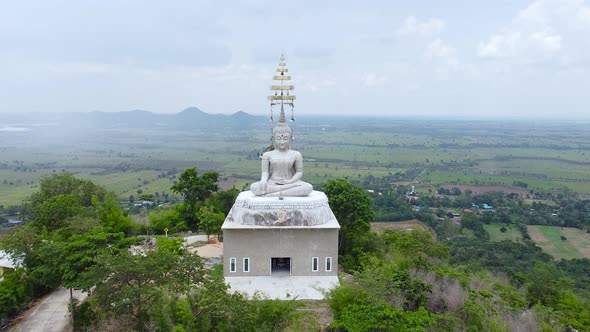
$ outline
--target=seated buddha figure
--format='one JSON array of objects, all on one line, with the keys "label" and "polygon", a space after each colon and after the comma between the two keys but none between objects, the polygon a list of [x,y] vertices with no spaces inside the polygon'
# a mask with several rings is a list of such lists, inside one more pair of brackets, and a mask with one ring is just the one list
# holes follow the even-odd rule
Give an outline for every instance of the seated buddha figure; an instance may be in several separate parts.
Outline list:
[{"label": "seated buddha figure", "polygon": [[290,149],[292,137],[292,130],[286,125],[284,117],[280,118],[278,125],[272,130],[274,150],[266,152],[262,155],[262,172],[260,181],[252,184],[250,188],[253,193],[257,196],[308,196],[313,190],[312,185],[301,180],[303,173],[303,159],[301,153]]}]

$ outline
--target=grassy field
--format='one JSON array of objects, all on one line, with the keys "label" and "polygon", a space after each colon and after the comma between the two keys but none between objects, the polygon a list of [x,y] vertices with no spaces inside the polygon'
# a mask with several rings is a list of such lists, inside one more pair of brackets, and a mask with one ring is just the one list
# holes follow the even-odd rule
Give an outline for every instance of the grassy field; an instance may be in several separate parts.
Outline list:
[{"label": "grassy field", "polygon": [[[578,229],[572,228],[563,228],[555,226],[528,226],[527,230],[533,241],[547,253],[551,255],[556,259],[590,258],[590,234]],[[561,240],[561,236],[566,237],[566,240]]]},{"label": "grassy field", "polygon": [[[491,224],[484,224],[484,228],[490,235],[490,240],[494,242],[499,242],[505,240],[509,240],[515,242],[522,242],[522,237],[520,231],[513,225]],[[501,232],[502,227],[506,227],[506,232]]]},{"label": "grassy field", "polygon": [[401,221],[393,222],[375,222],[371,223],[371,231],[379,233],[383,232],[386,230],[392,230],[394,229],[410,231],[415,230],[430,231],[434,238],[436,238],[436,234],[433,229],[432,229],[425,224],[418,220],[414,219],[414,220]]},{"label": "grassy field", "polygon": [[[590,194],[590,132],[588,126],[573,124],[512,122],[408,120],[392,119],[384,121],[354,119],[325,125],[309,122],[297,126],[294,148],[302,152],[305,160],[304,179],[316,186],[334,178],[344,178],[361,181],[367,177],[394,177],[396,181],[416,181],[416,188],[422,192],[435,192],[435,185],[505,186],[510,188],[516,180],[527,184],[527,190],[560,190],[567,188],[582,194]],[[145,193],[170,193],[170,187],[178,174],[186,168],[197,166],[200,171],[215,170],[225,177],[235,178],[239,187],[259,179],[260,165],[257,154],[269,145],[269,130],[249,129],[228,131],[186,130],[98,129],[93,132],[63,132],[38,128],[25,133],[0,132],[0,205],[16,205],[36,190],[41,176],[67,171],[92,180],[125,199],[141,190]],[[170,173],[163,177],[157,177],[162,172]]]}]

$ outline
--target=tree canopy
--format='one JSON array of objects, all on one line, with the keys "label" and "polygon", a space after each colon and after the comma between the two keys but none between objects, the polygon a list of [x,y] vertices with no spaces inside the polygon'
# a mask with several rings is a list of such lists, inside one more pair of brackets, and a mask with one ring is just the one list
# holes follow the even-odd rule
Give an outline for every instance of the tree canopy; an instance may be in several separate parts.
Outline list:
[{"label": "tree canopy", "polygon": [[184,200],[179,209],[179,211],[184,219],[187,220],[189,228],[194,229],[198,229],[198,219],[196,213],[200,204],[214,192],[218,190],[219,173],[212,171],[205,172],[199,177],[197,167],[189,168],[182,172],[179,177],[177,182],[171,188],[172,191],[183,196]]},{"label": "tree canopy", "polygon": [[356,261],[363,247],[367,246],[367,236],[370,236],[370,222],[372,222],[374,217],[374,212],[371,206],[371,198],[366,191],[359,187],[354,185],[344,179],[329,180],[324,189],[329,201],[329,204],[340,225],[341,229],[339,233],[339,255],[351,257],[352,260]]}]

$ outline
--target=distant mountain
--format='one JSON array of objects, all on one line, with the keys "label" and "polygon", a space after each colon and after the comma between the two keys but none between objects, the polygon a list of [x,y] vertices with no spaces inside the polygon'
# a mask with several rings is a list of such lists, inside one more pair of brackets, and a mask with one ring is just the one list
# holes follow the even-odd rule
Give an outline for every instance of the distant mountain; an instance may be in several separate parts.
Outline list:
[{"label": "distant mountain", "polygon": [[265,116],[254,116],[242,111],[230,115],[218,114],[209,114],[196,107],[189,107],[176,114],[162,114],[141,110],[137,110],[118,112],[109,112],[95,111],[84,113],[40,113],[18,114],[0,114],[0,127],[15,125],[26,127],[35,126],[39,124],[52,124],[67,127],[104,129],[113,128],[133,128],[154,129],[158,128],[183,129],[208,129],[257,127],[266,125]]}]

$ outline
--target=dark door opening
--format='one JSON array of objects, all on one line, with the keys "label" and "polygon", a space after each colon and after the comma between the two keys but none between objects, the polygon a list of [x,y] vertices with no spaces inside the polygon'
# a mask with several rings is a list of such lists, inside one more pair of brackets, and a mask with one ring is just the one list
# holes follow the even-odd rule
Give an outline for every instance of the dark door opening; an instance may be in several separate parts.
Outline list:
[{"label": "dark door opening", "polygon": [[271,258],[271,275],[290,275],[291,273],[291,259],[288,257],[281,257],[279,258]]}]

